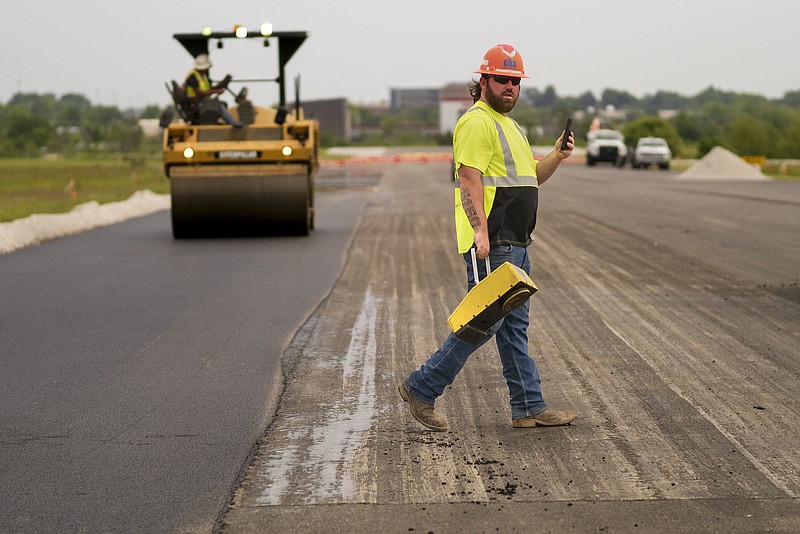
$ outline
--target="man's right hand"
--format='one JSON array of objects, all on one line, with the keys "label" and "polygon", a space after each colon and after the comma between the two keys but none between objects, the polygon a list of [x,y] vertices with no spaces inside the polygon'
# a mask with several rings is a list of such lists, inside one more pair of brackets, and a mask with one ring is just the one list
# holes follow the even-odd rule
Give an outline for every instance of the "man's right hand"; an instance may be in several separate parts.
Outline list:
[{"label": "man's right hand", "polygon": [[488,235],[488,231],[484,230],[480,230],[474,234],[474,239],[476,251],[476,257],[479,259],[484,259],[489,255],[490,247]]},{"label": "man's right hand", "polygon": [[223,92],[227,87],[232,79],[232,76],[228,73],[224,78],[215,84],[214,84],[213,88],[215,89],[219,89]]}]

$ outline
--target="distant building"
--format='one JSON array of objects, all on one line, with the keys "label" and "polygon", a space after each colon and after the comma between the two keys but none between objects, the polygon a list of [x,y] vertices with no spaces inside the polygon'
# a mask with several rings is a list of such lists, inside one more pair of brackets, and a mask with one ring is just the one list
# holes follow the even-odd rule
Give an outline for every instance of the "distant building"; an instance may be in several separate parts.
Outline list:
[{"label": "distant building", "polygon": [[343,98],[332,99],[305,101],[301,103],[305,118],[316,119],[320,124],[320,134],[347,141],[351,140],[352,131],[351,120],[347,105],[347,100]]},{"label": "distant building", "polygon": [[439,109],[439,132],[443,134],[452,134],[458,120],[473,104],[473,100],[469,92],[468,86],[466,82],[463,83],[450,83],[440,90]]},{"label": "distant building", "polygon": [[416,108],[423,108],[436,109],[439,99],[440,89],[402,89],[392,88],[390,91],[390,108],[393,112],[405,109]]},{"label": "distant building", "polygon": [[159,123],[159,119],[139,119],[138,124],[143,133],[147,137],[157,137],[161,135],[162,131]]},{"label": "distant building", "polygon": [[354,114],[354,123],[352,128],[350,141],[361,141],[365,138],[374,135],[378,135],[383,132],[383,119],[389,112],[389,107],[387,103],[381,102],[382,103],[362,104],[358,105],[358,114]]}]

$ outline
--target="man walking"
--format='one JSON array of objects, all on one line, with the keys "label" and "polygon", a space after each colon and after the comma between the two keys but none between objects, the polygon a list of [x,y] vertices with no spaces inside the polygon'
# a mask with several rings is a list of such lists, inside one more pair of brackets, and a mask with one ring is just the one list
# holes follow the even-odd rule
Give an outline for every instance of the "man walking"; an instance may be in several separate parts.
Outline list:
[{"label": "man walking", "polygon": [[[468,288],[475,286],[469,251],[474,247],[478,259],[489,257],[492,270],[507,261],[529,272],[530,262],[527,250],[536,221],[539,186],[552,176],[561,162],[572,154],[574,140],[569,132],[564,132],[551,152],[540,161],[534,160],[529,142],[517,123],[505,115],[513,109],[519,97],[521,78],[527,78],[521,56],[512,45],[500,44],[487,51],[477,73],[481,78],[469,85],[475,103],[459,120],[452,135],[456,173],[455,212],[458,249],[467,263]],[[548,406],[543,398],[537,366],[528,353],[529,301],[490,328],[486,338],[474,345],[451,333],[440,348],[417,370],[410,373],[398,387],[400,395],[409,405],[412,416],[424,426],[435,431],[447,431],[447,420],[434,410],[434,402],[455,379],[470,355],[494,335],[510,395],[512,427],[519,428],[566,425],[576,419],[578,414],[569,410],[562,411]],[[561,150],[563,135],[568,135],[567,150]],[[482,264],[478,269],[481,278],[487,275]]]}]

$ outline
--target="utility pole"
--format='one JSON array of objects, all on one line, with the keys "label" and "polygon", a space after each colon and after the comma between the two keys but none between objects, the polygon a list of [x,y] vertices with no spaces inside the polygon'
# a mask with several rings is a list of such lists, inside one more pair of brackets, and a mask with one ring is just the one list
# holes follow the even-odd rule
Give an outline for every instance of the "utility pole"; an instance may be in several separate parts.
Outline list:
[{"label": "utility pole", "polygon": [[21,93],[22,82],[21,79],[21,56],[19,52],[17,55],[17,70],[16,91],[17,93]]}]

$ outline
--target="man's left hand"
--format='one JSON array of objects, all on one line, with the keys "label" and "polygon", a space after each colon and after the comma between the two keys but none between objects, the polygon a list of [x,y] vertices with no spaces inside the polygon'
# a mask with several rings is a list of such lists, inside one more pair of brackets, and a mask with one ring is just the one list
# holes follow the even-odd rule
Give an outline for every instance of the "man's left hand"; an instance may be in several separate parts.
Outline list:
[{"label": "man's left hand", "polygon": [[555,144],[556,157],[560,160],[564,160],[571,156],[575,146],[574,143],[574,135],[571,131],[567,143],[567,150],[561,150],[562,142],[565,132],[558,139]]}]

